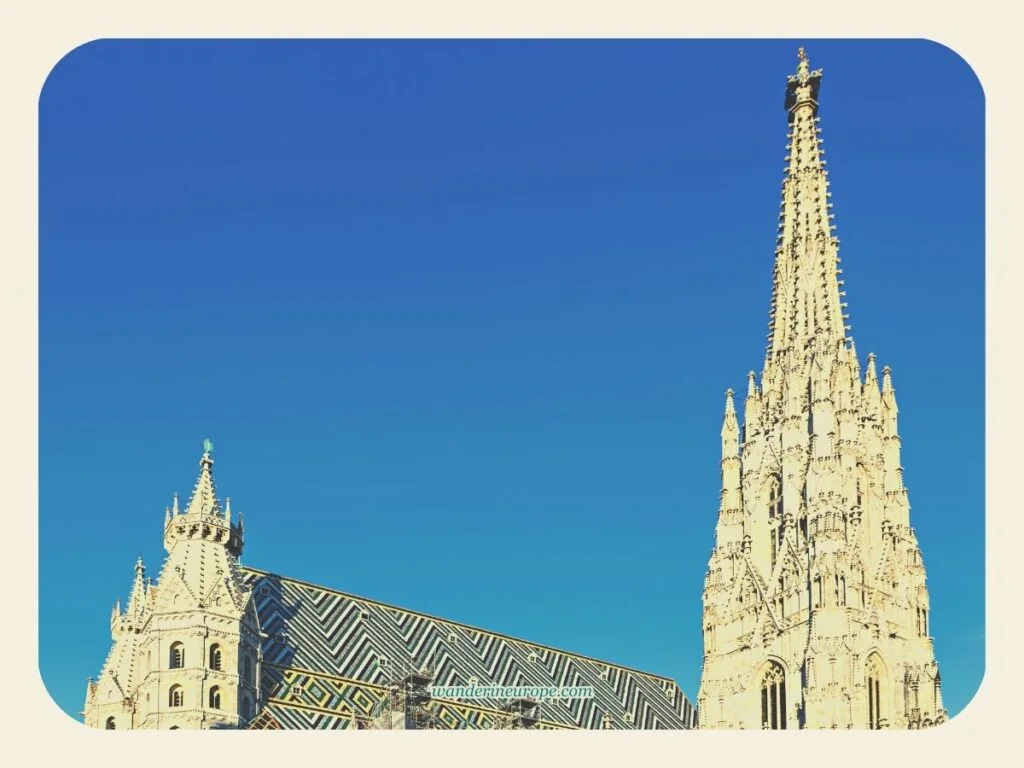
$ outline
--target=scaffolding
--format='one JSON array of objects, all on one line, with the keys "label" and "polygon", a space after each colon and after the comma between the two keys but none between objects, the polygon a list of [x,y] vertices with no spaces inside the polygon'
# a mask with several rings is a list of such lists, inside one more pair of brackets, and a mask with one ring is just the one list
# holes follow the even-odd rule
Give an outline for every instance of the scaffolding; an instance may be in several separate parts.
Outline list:
[{"label": "scaffolding", "polygon": [[436,714],[430,706],[431,698],[429,687],[433,680],[433,673],[428,667],[417,670],[400,673],[389,684],[387,690],[372,710],[370,717],[361,720],[359,727],[371,730],[426,730],[443,728]]},{"label": "scaffolding", "polygon": [[504,704],[496,715],[493,728],[499,730],[533,729],[540,720],[540,703],[530,699],[513,699]]},{"label": "scaffolding", "polygon": [[[419,666],[410,661],[405,665],[395,668],[383,694],[367,715],[358,715],[355,719],[356,728],[364,730],[446,730],[452,728],[441,720],[431,692],[435,677],[435,671],[431,665]],[[532,699],[522,698],[508,700],[496,710],[492,710],[490,729],[501,730],[534,729],[541,718],[541,703]]]}]

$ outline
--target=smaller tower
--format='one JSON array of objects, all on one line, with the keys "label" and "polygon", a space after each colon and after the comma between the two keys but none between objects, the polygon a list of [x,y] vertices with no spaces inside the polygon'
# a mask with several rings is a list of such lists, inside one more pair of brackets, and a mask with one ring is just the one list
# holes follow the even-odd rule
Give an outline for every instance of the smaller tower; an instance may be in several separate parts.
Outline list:
[{"label": "smaller tower", "polygon": [[214,488],[212,443],[206,439],[195,486],[183,513],[175,493],[171,508],[165,510],[163,540],[167,556],[155,585],[145,583],[142,559],[136,563],[135,579],[125,613],[117,605],[111,621],[114,646],[98,681],[88,685],[84,722],[94,727],[158,729],[199,729],[239,727],[257,714],[260,696],[260,630],[250,591],[246,588],[237,562],[243,547],[242,522],[232,523],[228,509],[222,510]]}]

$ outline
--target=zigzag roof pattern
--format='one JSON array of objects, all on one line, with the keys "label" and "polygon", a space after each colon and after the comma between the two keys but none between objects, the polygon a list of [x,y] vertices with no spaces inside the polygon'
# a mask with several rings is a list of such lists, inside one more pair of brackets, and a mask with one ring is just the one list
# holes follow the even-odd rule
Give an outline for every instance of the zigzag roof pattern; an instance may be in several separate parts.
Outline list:
[{"label": "zigzag roof pattern", "polygon": [[[594,698],[542,702],[538,726],[550,728],[598,729],[608,714],[608,727],[636,729],[687,729],[696,727],[696,711],[673,680],[486,630],[244,566],[241,574],[251,588],[264,638],[262,646],[265,690],[269,689],[269,700],[264,710],[283,728],[349,728],[370,714],[391,681],[409,672],[430,668],[435,686],[478,685],[549,687],[589,686],[594,689]],[[488,728],[506,702],[502,700],[449,701],[434,699],[438,719],[448,728]]]}]

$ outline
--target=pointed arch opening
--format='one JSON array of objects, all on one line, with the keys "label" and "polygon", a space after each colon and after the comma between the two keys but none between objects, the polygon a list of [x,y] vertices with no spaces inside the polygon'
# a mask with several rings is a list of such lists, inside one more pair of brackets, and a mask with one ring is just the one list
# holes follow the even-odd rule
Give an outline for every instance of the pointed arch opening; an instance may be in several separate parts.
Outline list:
[{"label": "pointed arch opening", "polygon": [[169,668],[173,669],[184,668],[185,654],[184,644],[181,642],[175,642],[170,646],[169,655]]},{"label": "pointed arch opening", "polygon": [[116,719],[112,716],[108,717],[105,723],[105,730],[116,730]]},{"label": "pointed arch opening", "polygon": [[777,474],[773,474],[769,479],[767,485],[768,514],[771,544],[771,564],[773,568],[780,553],[783,536],[782,516],[784,511],[783,506],[781,477]]},{"label": "pointed arch opening", "polygon": [[783,668],[778,662],[771,661],[765,669],[760,679],[762,728],[773,730],[786,729],[786,687],[785,672]]},{"label": "pointed arch opening", "polygon": [[781,517],[783,512],[783,507],[781,487],[781,478],[778,474],[774,474],[769,478],[768,485],[768,501],[769,519],[778,521]]},{"label": "pointed arch opening", "polygon": [[881,658],[877,652],[870,654],[865,666],[865,683],[867,688],[868,702],[868,729],[875,730],[884,727],[886,715],[884,703],[884,697],[886,690],[884,668]]},{"label": "pointed arch opening", "polygon": [[862,463],[858,463],[856,469],[856,508],[863,509],[864,502],[868,491],[868,484],[867,471]]},{"label": "pointed arch opening", "polygon": [[168,696],[168,703],[169,707],[175,708],[184,707],[184,692],[182,686],[178,685],[174,685],[169,689]]}]

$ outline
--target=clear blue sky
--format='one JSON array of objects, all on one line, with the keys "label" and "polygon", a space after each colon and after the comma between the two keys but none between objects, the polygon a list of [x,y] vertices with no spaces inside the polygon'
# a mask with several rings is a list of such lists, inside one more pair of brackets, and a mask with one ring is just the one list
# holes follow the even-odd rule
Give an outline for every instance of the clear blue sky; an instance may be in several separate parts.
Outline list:
[{"label": "clear blue sky", "polygon": [[824,73],[820,109],[857,350],[893,367],[914,525],[923,548],[933,605],[932,625],[950,713],[963,709],[983,676],[984,371],[983,92],[967,63],[933,42],[796,41],[612,41],[96,42],[75,50],[57,65],[41,93],[40,224],[40,660],[44,681],[61,708],[76,714],[108,651],[110,606],[126,598],[138,554],[158,574],[164,508],[175,491],[188,498],[204,436],[214,439],[218,490],[247,518],[246,564],[676,678],[695,701],[701,664],[700,598],[717,511],[722,393],[762,366],[785,139],[784,87],[801,43]]}]

